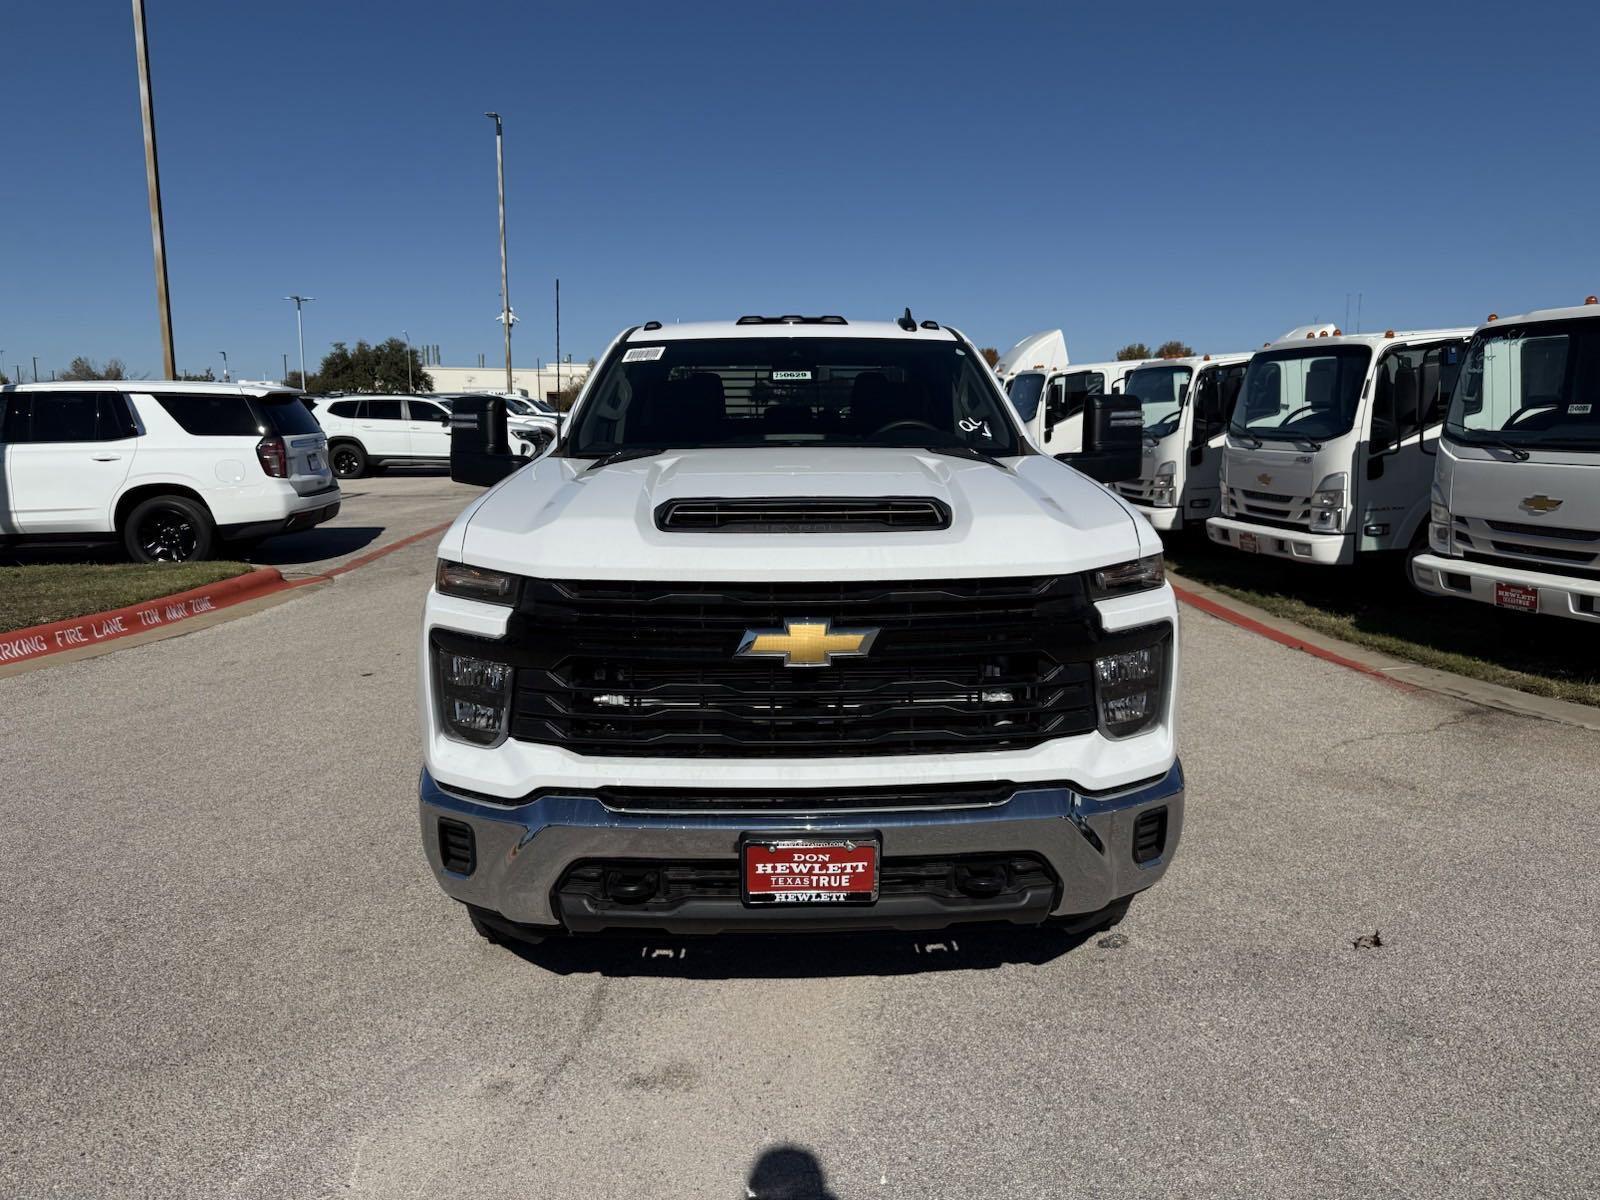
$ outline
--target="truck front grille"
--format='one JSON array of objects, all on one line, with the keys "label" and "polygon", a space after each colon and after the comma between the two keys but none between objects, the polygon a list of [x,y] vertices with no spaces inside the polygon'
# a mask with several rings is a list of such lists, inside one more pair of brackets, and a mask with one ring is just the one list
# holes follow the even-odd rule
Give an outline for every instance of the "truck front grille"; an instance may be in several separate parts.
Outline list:
[{"label": "truck front grille", "polygon": [[[555,745],[583,754],[725,757],[904,754],[1011,749],[1092,731],[1097,725],[1091,664],[1098,653],[1166,636],[1166,627],[1105,637],[1081,576],[911,582],[767,583],[588,582],[527,580],[503,641],[436,633],[443,646],[508,659],[516,669],[508,735],[515,740]],[[813,668],[785,667],[780,659],[735,657],[747,633],[825,618],[836,629],[878,629],[868,654]]]},{"label": "truck front grille", "polygon": [[1600,532],[1489,519],[1457,514],[1453,520],[1454,537],[1464,557],[1488,563],[1586,578],[1600,578]]}]

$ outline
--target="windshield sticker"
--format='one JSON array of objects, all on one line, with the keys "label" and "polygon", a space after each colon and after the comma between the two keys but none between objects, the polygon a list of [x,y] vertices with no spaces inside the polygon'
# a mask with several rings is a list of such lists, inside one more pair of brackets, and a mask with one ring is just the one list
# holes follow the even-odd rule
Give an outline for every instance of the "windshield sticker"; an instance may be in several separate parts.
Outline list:
[{"label": "windshield sticker", "polygon": [[813,373],[809,370],[774,370],[771,375],[771,379],[775,382],[791,382],[810,381]]},{"label": "windshield sticker", "polygon": [[655,361],[661,359],[665,350],[665,346],[652,346],[648,347],[637,347],[627,350],[621,360],[625,363],[634,362]]},{"label": "windshield sticker", "polygon": [[1590,413],[1592,409],[1592,403],[1574,403],[1569,405],[1567,410],[1570,415],[1585,415]]},{"label": "windshield sticker", "polygon": [[992,438],[987,422],[968,417],[959,419],[959,427],[966,432],[980,432],[983,438],[988,439]]}]

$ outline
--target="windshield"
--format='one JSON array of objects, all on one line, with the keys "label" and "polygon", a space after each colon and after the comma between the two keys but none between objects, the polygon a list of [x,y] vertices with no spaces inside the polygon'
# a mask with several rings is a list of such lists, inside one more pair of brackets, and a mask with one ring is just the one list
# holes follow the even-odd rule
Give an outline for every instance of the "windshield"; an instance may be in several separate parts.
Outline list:
[{"label": "windshield", "polygon": [[508,410],[517,415],[526,416],[535,414],[534,406],[528,401],[518,397],[507,396],[504,397]]},{"label": "windshield", "polygon": [[1600,447],[1600,317],[1508,327],[1474,338],[1451,401],[1446,422],[1446,435],[1459,442],[1585,448]]},{"label": "windshield", "polygon": [[991,455],[1014,455],[1025,451],[987,366],[959,343],[941,338],[763,337],[668,341],[655,345],[631,342],[610,356],[573,421],[565,453],[576,456],[604,456],[631,450],[775,445],[960,447]]},{"label": "windshield", "polygon": [[1322,440],[1342,435],[1352,428],[1372,352],[1366,345],[1260,352],[1251,359],[1228,430],[1270,440]]},{"label": "windshield", "polygon": [[1137,397],[1141,405],[1144,428],[1147,434],[1159,439],[1176,431],[1193,370],[1188,366],[1173,365],[1140,368],[1127,374],[1124,385],[1125,394]]},{"label": "windshield", "polygon": [[1012,405],[1024,422],[1031,422],[1037,413],[1045,379],[1044,373],[1028,372],[1015,375],[1009,386],[1009,395]]}]

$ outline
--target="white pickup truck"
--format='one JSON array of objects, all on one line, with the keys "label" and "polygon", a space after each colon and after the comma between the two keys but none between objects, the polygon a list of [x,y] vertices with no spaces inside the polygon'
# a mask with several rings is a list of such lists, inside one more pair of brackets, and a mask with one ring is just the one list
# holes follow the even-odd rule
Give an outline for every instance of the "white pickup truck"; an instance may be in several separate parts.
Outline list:
[{"label": "white pickup truck", "polygon": [[1033,444],[977,351],[960,332],[908,317],[892,324],[796,317],[630,328],[606,352],[552,452],[509,475],[468,508],[445,535],[421,630],[421,840],[437,878],[486,938],[520,940],[617,928],[684,933],[745,929],[925,929],[978,921],[1088,929],[1116,923],[1135,894],[1161,879],[1179,843],[1185,792],[1176,750],[1177,618],[1155,531],[1126,502]]}]

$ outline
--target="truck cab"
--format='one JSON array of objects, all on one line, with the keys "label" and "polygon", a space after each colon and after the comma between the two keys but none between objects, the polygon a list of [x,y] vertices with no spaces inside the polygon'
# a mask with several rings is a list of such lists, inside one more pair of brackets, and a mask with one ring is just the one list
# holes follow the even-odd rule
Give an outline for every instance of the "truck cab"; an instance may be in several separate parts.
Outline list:
[{"label": "truck cab", "polygon": [[1240,390],[1250,354],[1240,353],[1179,358],[1141,365],[1124,379],[1125,392],[1139,398],[1144,424],[1144,444],[1140,477],[1116,484],[1116,490],[1127,499],[1161,532],[1175,532],[1199,526],[1218,511],[1224,431],[1235,400]]},{"label": "truck cab", "polygon": [[1225,433],[1220,483],[1220,515],[1206,520],[1207,535],[1218,545],[1324,566],[1350,566],[1361,554],[1422,549],[1440,425],[1472,331],[1459,328],[1349,335],[1308,330],[1267,345],[1251,358]]},{"label": "truck cab", "polygon": [[1512,610],[1600,623],[1600,300],[1591,295],[1583,306],[1538,311],[1506,318],[1491,317],[1474,335],[1444,423],[1432,488],[1428,548],[1412,562],[1413,582],[1426,594],[1479,601]]},{"label": "truck cab", "polygon": [[1007,395],[1037,444],[1051,454],[1076,453],[1083,449],[1083,415],[1086,397],[1090,395],[1122,394],[1125,376],[1142,364],[1136,360],[1077,364],[1055,369],[1028,369],[1013,374],[1007,385]]}]

